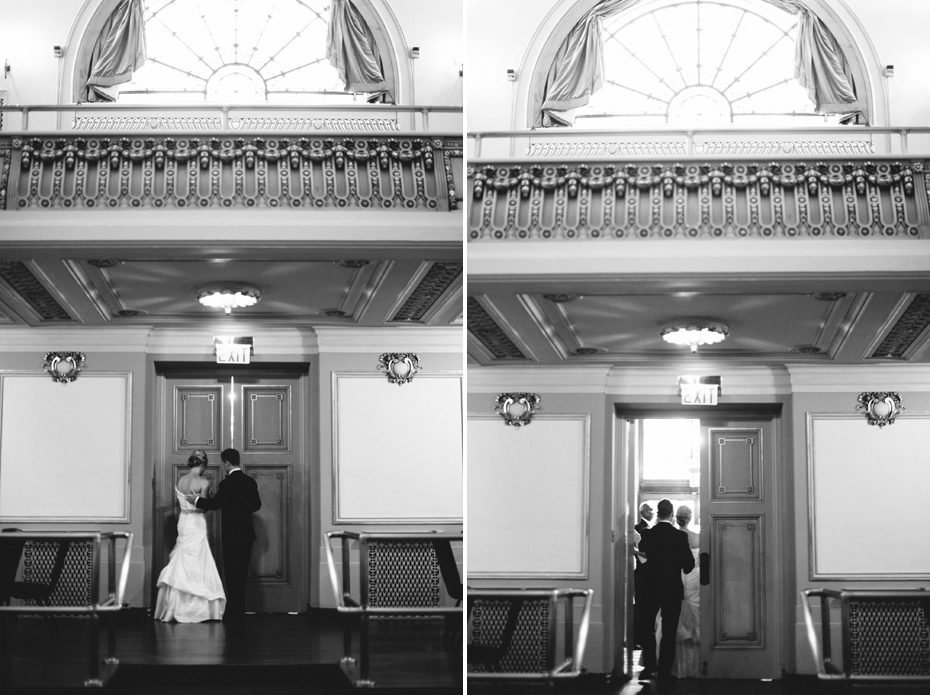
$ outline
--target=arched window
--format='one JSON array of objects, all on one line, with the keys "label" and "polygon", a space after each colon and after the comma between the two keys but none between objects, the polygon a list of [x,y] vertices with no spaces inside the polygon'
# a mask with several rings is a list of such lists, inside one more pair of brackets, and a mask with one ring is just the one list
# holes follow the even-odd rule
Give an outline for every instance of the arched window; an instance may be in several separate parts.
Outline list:
[{"label": "arched window", "polygon": [[541,114],[534,125],[571,125],[593,128],[675,125],[682,126],[784,126],[835,123],[858,115],[863,109],[855,93],[853,73],[840,46],[825,25],[800,0],[599,0],[583,15],[559,45],[542,89]]},{"label": "arched window", "polygon": [[[351,94],[327,54],[330,14],[336,5],[351,17],[341,25],[368,34],[360,39],[373,48],[373,62],[379,63],[383,81],[392,71],[384,69],[377,40],[353,3],[330,0],[148,0],[144,11],[145,63],[133,72],[131,81],[109,87],[96,87],[101,100],[117,99],[123,103],[196,102],[338,104],[370,100],[375,88],[368,91],[355,85]],[[390,87],[376,92],[393,92]]]},{"label": "arched window", "polygon": [[777,125],[796,116],[822,123],[826,117],[815,113],[813,102],[793,74],[798,17],[770,5],[744,0],[696,0],[688,2],[676,2],[607,20],[604,25],[605,86],[592,96],[590,104],[577,117],[576,125],[602,127],[605,121],[639,125]]}]

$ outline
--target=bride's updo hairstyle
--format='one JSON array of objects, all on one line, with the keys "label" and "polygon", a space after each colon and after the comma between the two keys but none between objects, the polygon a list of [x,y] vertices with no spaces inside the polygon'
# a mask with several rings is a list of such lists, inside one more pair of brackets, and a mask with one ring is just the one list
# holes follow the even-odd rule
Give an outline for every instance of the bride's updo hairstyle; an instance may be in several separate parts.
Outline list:
[{"label": "bride's updo hairstyle", "polygon": [[684,526],[692,520],[692,513],[690,508],[685,505],[680,505],[676,511],[676,520],[680,526]]},{"label": "bride's updo hairstyle", "polygon": [[202,465],[206,466],[208,462],[207,454],[202,450],[194,450],[187,461],[188,468],[193,468]]}]

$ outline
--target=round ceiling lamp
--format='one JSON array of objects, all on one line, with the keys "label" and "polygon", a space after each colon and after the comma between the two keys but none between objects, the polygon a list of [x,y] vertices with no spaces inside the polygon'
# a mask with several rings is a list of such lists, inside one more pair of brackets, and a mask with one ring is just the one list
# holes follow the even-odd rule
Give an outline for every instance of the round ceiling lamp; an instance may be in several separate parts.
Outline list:
[{"label": "round ceiling lamp", "polygon": [[661,332],[661,338],[672,345],[689,345],[692,353],[696,353],[699,346],[716,344],[722,342],[727,336],[729,332],[729,327],[721,323],[701,320],[685,320],[668,324]]},{"label": "round ceiling lamp", "polygon": [[216,308],[223,308],[226,314],[230,315],[233,308],[242,308],[255,305],[261,297],[261,290],[257,287],[241,283],[226,283],[224,284],[213,284],[197,288],[196,293],[198,301],[205,306]]}]

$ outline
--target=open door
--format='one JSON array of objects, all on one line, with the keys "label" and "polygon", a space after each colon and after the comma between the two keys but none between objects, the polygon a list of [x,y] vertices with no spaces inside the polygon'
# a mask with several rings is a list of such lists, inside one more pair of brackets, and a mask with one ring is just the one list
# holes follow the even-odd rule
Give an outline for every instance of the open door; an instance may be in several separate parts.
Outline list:
[{"label": "open door", "polygon": [[710,678],[770,679],[780,678],[777,614],[775,448],[774,419],[745,420],[701,418],[701,654],[703,675]]}]

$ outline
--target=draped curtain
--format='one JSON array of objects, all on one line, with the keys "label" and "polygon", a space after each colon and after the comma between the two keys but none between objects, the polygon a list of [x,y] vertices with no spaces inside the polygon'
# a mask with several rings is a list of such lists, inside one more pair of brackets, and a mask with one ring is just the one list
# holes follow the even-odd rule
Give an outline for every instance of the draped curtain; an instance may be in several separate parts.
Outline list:
[{"label": "draped curtain", "polygon": [[133,72],[143,65],[146,59],[146,54],[142,0],[120,0],[103,26],[92,51],[87,71],[88,77],[78,102],[115,102],[115,97],[103,90],[132,80]]},{"label": "draped curtain", "polygon": [[[559,47],[547,76],[541,100],[542,106],[532,127],[572,126],[574,119],[574,110],[589,103],[591,95],[603,86],[604,57],[603,21],[644,0],[602,0],[580,19]],[[845,114],[844,122],[865,122],[865,116],[856,94],[852,72],[836,39],[822,21],[797,0],[763,0],[790,13],[799,15],[798,35],[796,44],[794,74],[801,86],[806,88],[818,114]]]},{"label": "draped curtain", "polygon": [[393,96],[384,78],[379,51],[373,35],[367,23],[350,0],[333,0],[327,34],[326,57],[337,70],[347,92],[364,92],[370,94],[369,101],[381,100],[393,103]]}]

